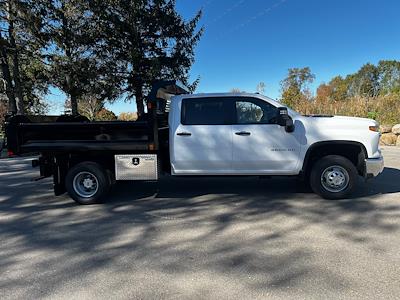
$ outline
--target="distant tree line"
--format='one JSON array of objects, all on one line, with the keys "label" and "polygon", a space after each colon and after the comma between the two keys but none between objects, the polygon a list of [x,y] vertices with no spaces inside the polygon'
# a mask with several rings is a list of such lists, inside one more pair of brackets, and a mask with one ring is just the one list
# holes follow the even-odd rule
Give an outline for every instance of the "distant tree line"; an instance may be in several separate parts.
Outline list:
[{"label": "distant tree line", "polygon": [[198,28],[198,23],[201,17],[201,10],[190,20],[186,20],[176,11],[175,0],[0,0],[0,53],[1,67],[0,90],[0,112],[6,107],[9,112],[19,114],[43,112],[46,108],[44,98],[52,85],[67,94],[72,115],[77,115],[80,110],[85,114],[98,113],[104,108],[104,103],[114,101],[122,98],[126,100],[135,99],[139,116],[144,113],[144,97],[154,80],[165,78],[179,80],[193,90],[197,84],[199,79],[189,83],[189,71],[194,61],[194,49],[203,33],[203,28]]},{"label": "distant tree line", "polygon": [[[396,95],[400,95],[400,61],[392,60],[382,60],[376,65],[368,63],[362,66],[356,73],[345,76],[347,77],[336,76],[327,83],[322,83],[317,89],[316,96],[316,100],[341,101],[356,97],[364,97],[375,98],[379,96]],[[308,86],[315,80],[315,76],[311,71],[309,67],[303,68],[295,68],[289,69],[287,77],[281,82],[282,92],[282,101],[287,104],[292,105],[296,102],[304,98],[309,98],[310,101],[313,96]]]},{"label": "distant tree line", "polygon": [[400,122],[400,61],[392,60],[382,60],[376,65],[369,63],[362,66],[356,73],[345,76],[337,76],[333,78],[327,83],[323,83],[318,86],[315,96],[311,91],[310,84],[315,80],[315,76],[309,67],[289,69],[287,76],[281,83],[281,102],[302,112],[323,113],[337,113],[363,116],[377,119],[384,123],[393,123]]}]

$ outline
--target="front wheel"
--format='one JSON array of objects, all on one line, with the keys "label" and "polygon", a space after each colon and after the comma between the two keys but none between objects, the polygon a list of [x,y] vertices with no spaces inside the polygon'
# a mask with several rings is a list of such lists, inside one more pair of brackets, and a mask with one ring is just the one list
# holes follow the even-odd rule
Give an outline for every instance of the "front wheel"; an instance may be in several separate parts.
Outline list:
[{"label": "front wheel", "polygon": [[99,164],[92,162],[83,162],[74,166],[68,171],[65,182],[67,191],[71,198],[75,200],[77,203],[87,205],[99,202],[108,192],[111,186],[111,182],[106,170]]},{"label": "front wheel", "polygon": [[322,158],[315,163],[311,171],[310,182],[311,187],[314,192],[326,199],[343,199],[350,195],[354,190],[356,186],[358,175],[356,168],[351,161],[344,157],[335,155],[331,155]]}]

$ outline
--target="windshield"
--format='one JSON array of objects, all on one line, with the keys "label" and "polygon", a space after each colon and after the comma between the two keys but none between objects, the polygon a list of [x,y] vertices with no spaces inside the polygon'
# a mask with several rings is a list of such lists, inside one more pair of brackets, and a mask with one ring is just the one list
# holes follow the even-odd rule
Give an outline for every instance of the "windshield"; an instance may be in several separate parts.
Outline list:
[{"label": "windshield", "polygon": [[289,115],[293,117],[301,116],[300,115],[300,114],[292,109],[287,107]]},{"label": "windshield", "polygon": [[291,117],[295,117],[300,116],[300,114],[292,109],[290,108],[278,101],[273,99],[266,96],[262,96],[266,101],[276,106],[277,107],[286,107],[288,110],[288,112]]}]

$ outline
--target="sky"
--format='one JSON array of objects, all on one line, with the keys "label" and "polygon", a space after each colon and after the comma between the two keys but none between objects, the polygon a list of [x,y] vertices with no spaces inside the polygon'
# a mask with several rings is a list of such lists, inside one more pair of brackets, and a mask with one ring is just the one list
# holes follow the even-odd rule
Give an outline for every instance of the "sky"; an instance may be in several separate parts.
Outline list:
[{"label": "sky", "polygon": [[[226,92],[235,87],[248,92],[255,92],[258,82],[266,83],[265,94],[275,99],[280,97],[280,81],[284,78],[289,68],[308,66],[316,76],[316,80],[311,87],[315,89],[321,82],[327,82],[336,75],[345,75],[355,72],[366,62],[376,63],[383,59],[400,59],[400,0],[394,0],[181,0],[177,0],[177,10],[186,18],[192,18],[199,9],[203,9],[203,16],[199,24],[206,30],[196,49],[196,60],[191,70],[191,80],[200,77],[200,83],[196,92],[204,93],[211,92]],[[48,99],[54,104],[50,112],[59,113],[65,98],[60,91],[53,89]],[[119,102],[106,106],[116,113],[136,110],[134,103]]]}]

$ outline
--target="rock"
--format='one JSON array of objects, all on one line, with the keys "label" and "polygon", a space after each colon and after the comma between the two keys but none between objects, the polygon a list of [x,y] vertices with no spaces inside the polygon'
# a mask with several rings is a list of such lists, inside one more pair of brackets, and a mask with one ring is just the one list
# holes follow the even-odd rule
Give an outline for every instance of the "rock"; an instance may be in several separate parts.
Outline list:
[{"label": "rock", "polygon": [[392,133],[399,135],[400,135],[400,124],[398,124],[392,127]]},{"label": "rock", "polygon": [[400,134],[397,138],[396,146],[400,147]]},{"label": "rock", "polygon": [[396,145],[396,143],[398,139],[397,135],[393,133],[386,133],[381,135],[380,144],[383,145],[389,146],[390,145]]},{"label": "rock", "polygon": [[381,125],[380,127],[380,131],[382,134],[387,133],[391,133],[392,131],[392,126],[388,125]]}]

